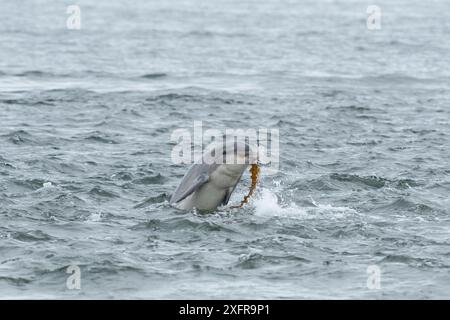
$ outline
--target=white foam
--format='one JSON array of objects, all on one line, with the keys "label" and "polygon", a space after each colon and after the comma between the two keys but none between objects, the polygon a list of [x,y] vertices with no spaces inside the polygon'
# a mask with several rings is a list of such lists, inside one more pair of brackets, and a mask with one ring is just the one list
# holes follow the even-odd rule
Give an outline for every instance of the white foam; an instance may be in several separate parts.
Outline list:
[{"label": "white foam", "polygon": [[329,204],[317,204],[312,198],[312,203],[316,206],[310,207],[300,207],[296,204],[292,202],[287,204],[281,204],[276,194],[267,189],[262,189],[258,197],[254,199],[253,204],[255,208],[255,215],[267,217],[275,216],[276,217],[285,217],[301,219],[311,219],[320,216],[329,216],[335,219],[344,218],[350,215],[357,214],[357,211],[351,208],[345,207],[335,207]]},{"label": "white foam", "polygon": [[102,220],[102,212],[100,211],[96,211],[98,212],[92,212],[90,216],[88,217],[88,221],[93,222],[98,222]]},{"label": "white foam", "polygon": [[43,183],[42,189],[43,188],[49,188],[53,187],[53,186],[52,182],[47,182]]}]

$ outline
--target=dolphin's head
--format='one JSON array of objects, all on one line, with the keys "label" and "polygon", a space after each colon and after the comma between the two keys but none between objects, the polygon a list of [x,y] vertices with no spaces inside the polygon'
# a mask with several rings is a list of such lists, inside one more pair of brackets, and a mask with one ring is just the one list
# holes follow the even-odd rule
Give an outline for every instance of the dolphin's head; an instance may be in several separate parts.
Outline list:
[{"label": "dolphin's head", "polygon": [[224,144],[218,143],[214,143],[208,146],[205,151],[202,157],[202,162],[206,164],[242,165],[246,166],[257,163],[257,147],[241,141],[232,141]]},{"label": "dolphin's head", "polygon": [[248,143],[240,142],[232,142],[226,144],[223,150],[224,164],[230,173],[238,174],[240,176],[242,173],[248,166],[257,162],[257,155],[255,150]]},{"label": "dolphin's head", "polygon": [[257,153],[256,148],[247,143],[238,141],[235,141],[224,144],[218,144],[210,145],[206,150],[203,156],[204,163],[210,164],[215,166],[214,175],[220,179],[215,179],[217,184],[222,188],[227,188],[234,187],[239,181],[243,173],[249,165],[257,163]]}]

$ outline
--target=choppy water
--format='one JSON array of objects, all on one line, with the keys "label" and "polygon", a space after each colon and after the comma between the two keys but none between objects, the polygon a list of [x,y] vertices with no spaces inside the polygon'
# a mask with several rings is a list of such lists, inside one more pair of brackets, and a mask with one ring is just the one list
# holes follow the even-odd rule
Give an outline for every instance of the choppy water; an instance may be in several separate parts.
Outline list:
[{"label": "choppy water", "polygon": [[[0,298],[450,298],[450,92],[450,26],[448,1],[376,1],[382,10],[382,30],[366,30],[366,1],[136,1],[78,1],[82,12],[81,30],[66,30],[66,1],[0,1]],[[280,129],[281,166],[277,175],[263,175],[253,202],[241,209],[223,209],[211,215],[179,212],[168,205],[167,200],[188,167],[172,164],[170,135],[176,128],[191,128],[195,119],[213,128],[276,128]],[[66,289],[66,268],[73,263],[81,268],[81,290]],[[381,289],[367,289],[368,266],[380,267]],[[233,204],[241,200],[249,185],[248,173],[232,198]]]}]

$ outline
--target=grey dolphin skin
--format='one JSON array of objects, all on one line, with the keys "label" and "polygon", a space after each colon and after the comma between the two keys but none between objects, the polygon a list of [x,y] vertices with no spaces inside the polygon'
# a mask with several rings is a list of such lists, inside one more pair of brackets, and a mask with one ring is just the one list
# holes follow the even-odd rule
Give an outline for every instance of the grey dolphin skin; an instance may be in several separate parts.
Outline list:
[{"label": "grey dolphin skin", "polygon": [[[250,164],[255,163],[257,158],[252,149],[248,144],[241,142],[234,142],[224,145],[217,145],[207,148],[200,160],[192,165],[183,178],[170,199],[170,204],[180,209],[189,210],[195,208],[202,211],[210,211],[215,210],[218,206],[227,204],[243,173]],[[222,159],[228,158],[231,154],[234,161],[230,162]],[[207,157],[211,157],[206,162]],[[214,156],[210,155],[214,152]]]}]

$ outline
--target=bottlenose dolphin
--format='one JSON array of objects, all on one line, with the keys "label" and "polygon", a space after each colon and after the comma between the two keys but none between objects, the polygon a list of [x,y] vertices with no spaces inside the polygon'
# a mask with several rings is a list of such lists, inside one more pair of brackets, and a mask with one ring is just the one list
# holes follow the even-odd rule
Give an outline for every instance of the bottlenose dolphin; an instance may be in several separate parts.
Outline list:
[{"label": "bottlenose dolphin", "polygon": [[202,211],[210,211],[215,210],[218,206],[227,204],[233,192],[247,167],[252,164],[256,164],[257,160],[257,155],[248,143],[240,142],[223,144],[214,144],[207,148],[200,159],[190,167],[173,194],[169,203],[180,209],[189,210],[195,208]]}]

